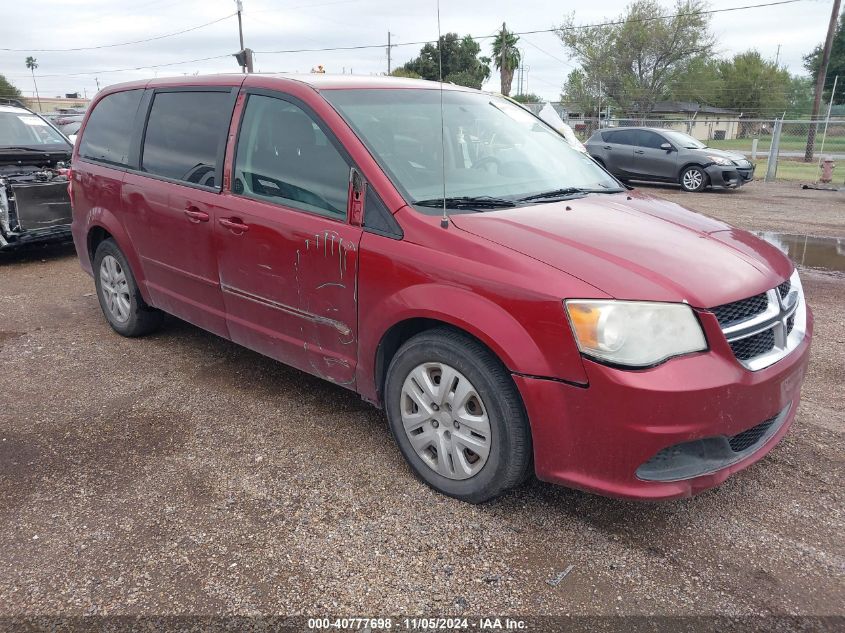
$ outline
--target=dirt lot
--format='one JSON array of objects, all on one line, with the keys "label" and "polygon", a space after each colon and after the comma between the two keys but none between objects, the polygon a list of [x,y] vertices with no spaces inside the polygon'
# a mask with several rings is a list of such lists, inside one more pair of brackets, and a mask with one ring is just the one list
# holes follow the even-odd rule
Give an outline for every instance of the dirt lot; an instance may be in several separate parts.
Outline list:
[{"label": "dirt lot", "polygon": [[[157,335],[141,340],[126,340],[111,332],[100,315],[91,280],[81,272],[71,249],[63,248],[0,260],[0,615],[49,613],[84,614],[240,613],[325,614],[841,614],[845,599],[843,444],[845,427],[845,277],[807,271],[803,281],[816,317],[816,338],[803,400],[794,429],[768,457],[715,490],[686,501],[647,505],[617,501],[533,482],[488,505],[473,507],[437,495],[414,479],[392,443],[383,415],[347,391],[261,357],[174,319]],[[690,194],[654,187],[651,191],[746,227],[845,237],[845,195],[752,184],[739,192]],[[570,565],[575,567],[556,587],[546,582]]]}]

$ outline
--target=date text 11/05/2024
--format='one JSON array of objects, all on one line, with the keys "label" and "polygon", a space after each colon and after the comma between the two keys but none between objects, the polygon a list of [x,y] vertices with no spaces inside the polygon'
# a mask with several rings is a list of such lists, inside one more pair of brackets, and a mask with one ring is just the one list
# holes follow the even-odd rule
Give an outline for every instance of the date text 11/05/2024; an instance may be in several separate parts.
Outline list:
[{"label": "date text 11/05/2024", "polygon": [[526,621],[521,619],[492,617],[484,617],[475,619],[459,617],[453,617],[387,618],[383,617],[375,618],[360,617],[344,618],[330,618],[309,618],[307,624],[308,630],[358,630],[377,631],[400,630],[422,631],[441,630],[528,630],[528,625]]}]

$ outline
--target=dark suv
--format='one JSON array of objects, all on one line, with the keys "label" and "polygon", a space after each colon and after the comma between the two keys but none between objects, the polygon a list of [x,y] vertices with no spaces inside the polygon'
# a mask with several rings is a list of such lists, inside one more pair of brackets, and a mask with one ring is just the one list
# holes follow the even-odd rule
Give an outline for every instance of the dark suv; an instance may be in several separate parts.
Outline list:
[{"label": "dark suv", "polygon": [[604,166],[614,175],[623,180],[678,182],[685,191],[703,191],[708,185],[729,188],[738,188],[753,178],[754,165],[741,154],[707,147],[705,143],[675,130],[631,127],[627,128],[597,131],[587,142],[586,147],[590,155]]},{"label": "dark suv", "polygon": [[45,119],[16,101],[0,100],[0,252],[28,244],[70,240],[71,209],[67,188],[67,170],[73,148],[68,139]]}]

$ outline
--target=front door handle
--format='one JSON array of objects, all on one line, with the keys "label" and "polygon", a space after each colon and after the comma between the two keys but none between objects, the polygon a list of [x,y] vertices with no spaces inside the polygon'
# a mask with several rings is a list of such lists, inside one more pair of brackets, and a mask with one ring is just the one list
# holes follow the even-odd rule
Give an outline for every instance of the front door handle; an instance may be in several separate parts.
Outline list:
[{"label": "front door handle", "polygon": [[238,218],[219,218],[219,224],[236,234],[241,234],[246,232],[249,230],[249,226],[245,224]]},{"label": "front door handle", "polygon": [[608,145],[606,145],[602,147],[604,148],[602,149],[608,150],[612,150],[612,146]]},{"label": "front door handle", "polygon": [[634,150],[634,153],[637,154],[644,154],[644,150]]},{"label": "front door handle", "polygon": [[194,207],[189,207],[184,210],[184,212],[190,222],[197,224],[203,222],[209,222],[209,214],[198,210]]}]

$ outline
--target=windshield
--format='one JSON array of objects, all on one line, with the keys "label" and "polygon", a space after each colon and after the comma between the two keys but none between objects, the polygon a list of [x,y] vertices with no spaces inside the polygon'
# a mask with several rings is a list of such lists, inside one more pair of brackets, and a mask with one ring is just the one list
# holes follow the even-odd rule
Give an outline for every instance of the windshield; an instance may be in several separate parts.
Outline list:
[{"label": "windshield", "polygon": [[67,147],[68,143],[66,139],[43,119],[29,112],[7,112],[0,111],[0,147],[10,147],[39,148],[50,145],[61,145]]},{"label": "windshield", "polygon": [[442,198],[444,194],[443,178],[445,173],[445,197],[450,199],[482,197],[517,201],[522,198],[545,192],[567,190],[572,196],[575,190],[621,191],[619,184],[587,156],[571,147],[561,136],[524,109],[502,98],[482,93],[451,90],[443,90],[443,141],[441,145],[440,91],[429,89],[376,90],[328,90],[323,93],[355,131],[392,179],[413,203]]},{"label": "windshield", "polygon": [[680,132],[668,130],[661,130],[661,133],[674,144],[689,149],[701,149],[706,147],[705,144],[691,136]]}]

